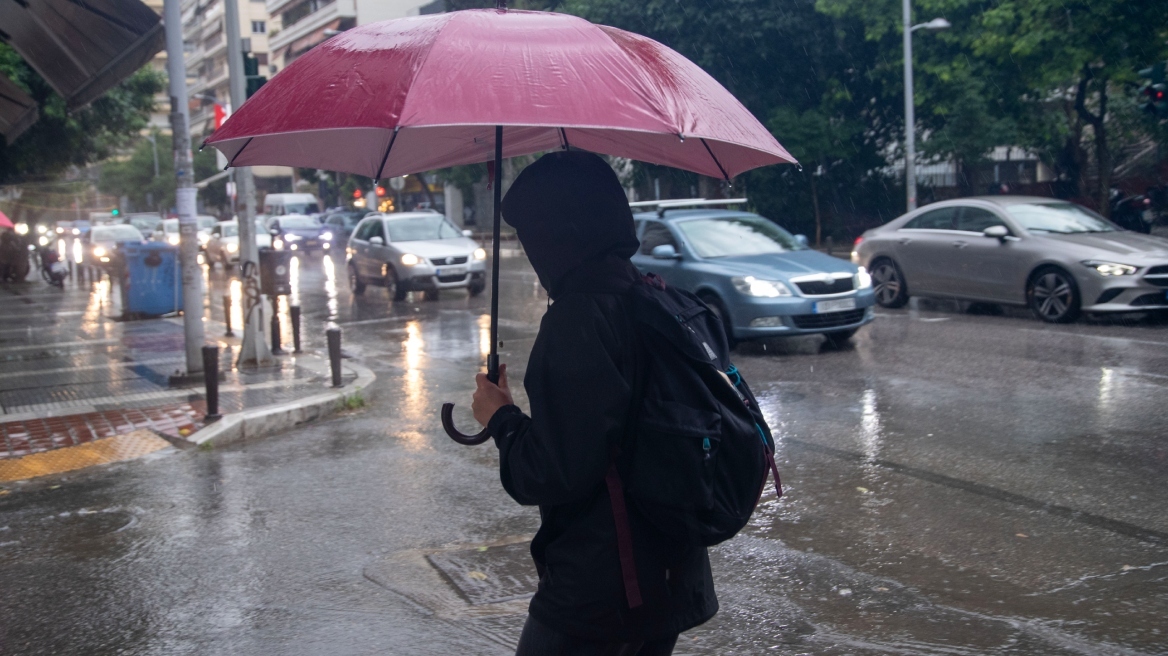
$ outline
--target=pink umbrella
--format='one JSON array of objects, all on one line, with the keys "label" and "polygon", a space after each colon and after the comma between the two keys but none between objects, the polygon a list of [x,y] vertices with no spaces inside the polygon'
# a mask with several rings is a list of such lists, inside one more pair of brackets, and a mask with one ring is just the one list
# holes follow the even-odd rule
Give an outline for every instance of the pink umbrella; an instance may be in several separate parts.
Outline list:
[{"label": "pink umbrella", "polygon": [[[492,160],[499,171],[504,158],[569,147],[680,168],[726,180],[755,167],[796,161],[747,109],[706,72],[676,52],[648,38],[564,14],[507,10],[502,0],[496,10],[470,10],[385,21],[348,30],[303,55],[263,87],[205,142],[223,152],[231,166],[282,165],[351,172],[376,179]],[[497,381],[497,345],[500,185],[494,184],[494,238],[489,376]],[[486,435],[465,436],[453,429],[450,403],[443,408],[443,422],[450,436],[465,443],[481,443]]]},{"label": "pink umbrella", "polygon": [[0,210],[0,228],[14,229],[14,225],[10,219]]}]

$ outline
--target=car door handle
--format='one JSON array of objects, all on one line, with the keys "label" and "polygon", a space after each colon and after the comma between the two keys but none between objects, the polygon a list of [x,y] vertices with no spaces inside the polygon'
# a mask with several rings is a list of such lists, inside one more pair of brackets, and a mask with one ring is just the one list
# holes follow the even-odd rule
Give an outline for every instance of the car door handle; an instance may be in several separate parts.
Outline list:
[{"label": "car door handle", "polygon": [[952,244],[955,248],[962,249],[968,246],[968,243],[964,241],[954,241],[956,242],[952,242]]}]

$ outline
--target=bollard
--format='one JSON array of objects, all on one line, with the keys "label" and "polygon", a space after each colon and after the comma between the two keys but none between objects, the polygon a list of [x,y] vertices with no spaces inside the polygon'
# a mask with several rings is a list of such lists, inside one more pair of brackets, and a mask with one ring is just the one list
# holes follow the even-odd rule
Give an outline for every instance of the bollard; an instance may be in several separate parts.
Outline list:
[{"label": "bollard", "polygon": [[326,330],[329,357],[332,376],[332,388],[343,387],[341,371],[341,329],[337,327],[333,327]]},{"label": "bollard", "polygon": [[272,316],[270,321],[271,339],[271,353],[275,355],[280,355],[286,353],[281,347],[281,342],[279,312],[279,296],[271,296]]},{"label": "bollard", "polygon": [[207,410],[205,417],[205,422],[212,422],[220,419],[218,399],[219,357],[219,346],[203,346],[202,351]]},{"label": "bollard", "polygon": [[226,293],[223,297],[223,306],[225,317],[224,321],[226,326],[225,336],[230,337],[234,336],[231,320],[231,299]]},{"label": "bollard", "polygon": [[301,353],[300,327],[301,309],[300,305],[290,305],[290,317],[292,330],[293,344],[293,353]]}]

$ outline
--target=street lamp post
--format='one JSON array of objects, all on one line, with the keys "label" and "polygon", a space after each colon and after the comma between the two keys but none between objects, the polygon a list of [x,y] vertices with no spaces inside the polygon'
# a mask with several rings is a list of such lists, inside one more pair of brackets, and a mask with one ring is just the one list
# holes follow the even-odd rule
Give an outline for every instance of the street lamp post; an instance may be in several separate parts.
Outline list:
[{"label": "street lamp post", "polygon": [[905,82],[905,164],[907,212],[917,209],[917,201],[915,171],[915,124],[913,90],[912,33],[920,28],[934,31],[946,29],[952,25],[944,18],[936,18],[926,23],[911,26],[911,0],[902,0],[903,14],[904,72]]}]

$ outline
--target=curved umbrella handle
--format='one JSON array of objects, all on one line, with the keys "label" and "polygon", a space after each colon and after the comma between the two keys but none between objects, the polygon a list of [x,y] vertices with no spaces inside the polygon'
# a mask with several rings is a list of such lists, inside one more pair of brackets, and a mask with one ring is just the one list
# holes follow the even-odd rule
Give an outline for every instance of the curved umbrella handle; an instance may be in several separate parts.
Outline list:
[{"label": "curved umbrella handle", "polygon": [[477,434],[472,435],[468,435],[461,432],[454,426],[453,415],[454,403],[444,403],[441,412],[441,418],[443,427],[450,438],[459,443],[465,445],[476,445],[481,444],[488,440],[490,436],[485,428]]}]

